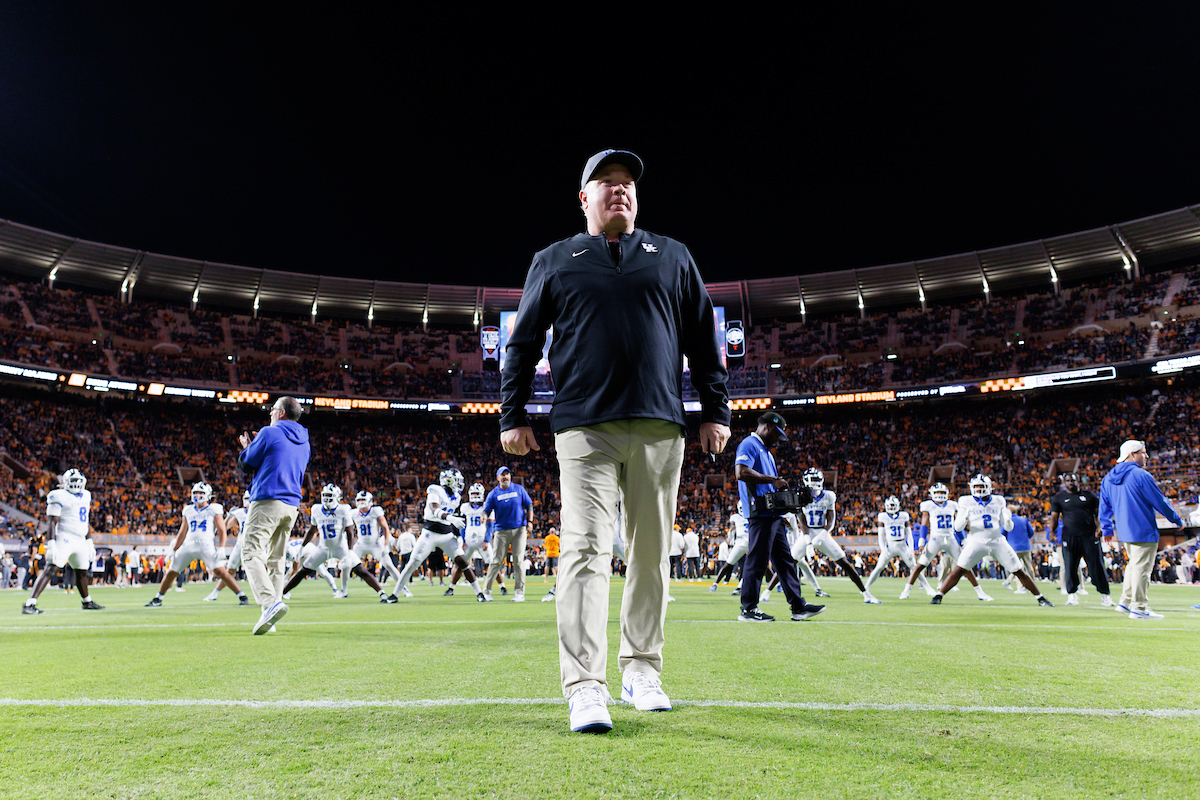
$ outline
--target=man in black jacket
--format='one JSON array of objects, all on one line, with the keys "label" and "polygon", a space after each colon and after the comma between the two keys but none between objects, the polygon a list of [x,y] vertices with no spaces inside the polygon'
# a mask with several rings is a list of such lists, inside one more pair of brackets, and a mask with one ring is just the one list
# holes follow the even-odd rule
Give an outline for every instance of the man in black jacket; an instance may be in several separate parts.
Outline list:
[{"label": "man in black jacket", "polygon": [[549,357],[556,393],[550,418],[561,474],[562,522],[557,607],[562,686],[569,705],[573,732],[606,732],[612,728],[606,672],[609,569],[618,502],[624,502],[627,575],[622,603],[619,666],[623,674],[621,698],[641,710],[670,710],[670,701],[661,688],[663,629],[667,601],[668,549],[675,514],[686,427],[682,400],[684,355],[701,402],[700,446],[706,453],[721,453],[728,439],[730,414],[711,301],[693,259],[683,243],[636,228],[637,186],[643,171],[642,161],[629,151],[609,150],[593,155],[584,168],[579,195],[588,230],[538,252],[529,270],[514,327],[508,342],[502,380],[501,442],[506,452],[519,456],[540,449],[524,412],[548,328],[555,330]]},{"label": "man in black jacket", "polygon": [[1063,525],[1062,540],[1063,563],[1062,567],[1068,596],[1067,605],[1079,605],[1077,594],[1080,590],[1079,567],[1081,558],[1086,562],[1091,580],[1101,597],[1101,607],[1113,607],[1100,544],[1099,499],[1093,492],[1080,490],[1078,476],[1072,472],[1062,476],[1062,490],[1051,498],[1050,530],[1057,530],[1060,519]]}]

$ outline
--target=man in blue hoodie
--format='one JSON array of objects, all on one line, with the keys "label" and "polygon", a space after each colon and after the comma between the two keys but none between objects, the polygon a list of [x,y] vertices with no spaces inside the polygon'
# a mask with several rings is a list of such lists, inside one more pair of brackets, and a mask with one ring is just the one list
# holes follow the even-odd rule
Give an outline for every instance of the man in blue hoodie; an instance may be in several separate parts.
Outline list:
[{"label": "man in blue hoodie", "polygon": [[254,434],[245,431],[237,438],[243,449],[237,460],[238,469],[252,477],[249,493],[250,501],[243,537],[243,566],[252,592],[263,612],[252,631],[255,636],[265,633],[289,610],[281,599],[285,578],[284,558],[287,542],[297,516],[303,478],[310,456],[308,431],[298,423],[303,408],[293,397],[278,398],[270,410],[270,424]]},{"label": "man in blue hoodie", "polygon": [[1130,440],[1122,444],[1117,464],[1103,479],[1100,494],[1100,522],[1104,536],[1112,535],[1115,526],[1119,540],[1125,544],[1128,557],[1121,598],[1116,610],[1128,614],[1131,619],[1163,619],[1162,615],[1154,613],[1149,607],[1147,593],[1158,547],[1159,537],[1155,511],[1160,513],[1174,524],[1182,527],[1183,521],[1158,488],[1152,476],[1143,468],[1149,459],[1144,441]]}]

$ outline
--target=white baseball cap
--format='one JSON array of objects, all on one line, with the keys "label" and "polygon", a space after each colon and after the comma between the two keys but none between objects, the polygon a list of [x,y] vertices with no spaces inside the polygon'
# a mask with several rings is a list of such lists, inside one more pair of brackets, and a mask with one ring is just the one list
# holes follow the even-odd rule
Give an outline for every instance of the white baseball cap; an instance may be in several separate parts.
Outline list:
[{"label": "white baseball cap", "polygon": [[1118,459],[1118,463],[1126,461],[1131,455],[1145,449],[1145,442],[1136,440],[1128,440],[1121,445]]}]

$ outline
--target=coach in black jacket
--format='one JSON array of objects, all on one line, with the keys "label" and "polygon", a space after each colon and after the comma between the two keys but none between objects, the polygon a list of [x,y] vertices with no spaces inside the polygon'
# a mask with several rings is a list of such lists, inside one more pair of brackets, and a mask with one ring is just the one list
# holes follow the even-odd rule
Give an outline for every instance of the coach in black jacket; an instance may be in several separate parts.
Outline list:
[{"label": "coach in black jacket", "polygon": [[550,422],[561,471],[562,525],[557,601],[560,662],[564,695],[569,699],[572,731],[603,732],[611,729],[606,671],[609,564],[618,501],[625,502],[628,569],[621,614],[622,699],[642,710],[668,710],[671,706],[659,680],[668,582],[668,548],[674,519],[686,427],[682,399],[684,355],[701,402],[700,444],[706,452],[720,453],[728,439],[730,415],[711,299],[688,249],[679,242],[634,228],[642,160],[627,151],[607,150],[593,156],[583,170],[579,200],[587,222],[587,231],[546,248],[534,257],[507,349],[502,383],[501,442],[506,451],[519,456],[539,448],[524,412],[548,328],[554,327],[549,358],[556,391]]}]

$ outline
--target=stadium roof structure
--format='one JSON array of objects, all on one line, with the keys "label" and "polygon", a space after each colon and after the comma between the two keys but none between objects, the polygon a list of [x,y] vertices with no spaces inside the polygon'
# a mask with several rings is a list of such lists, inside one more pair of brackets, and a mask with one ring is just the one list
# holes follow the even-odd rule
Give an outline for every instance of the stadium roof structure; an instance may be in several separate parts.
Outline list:
[{"label": "stadium roof structure", "polygon": [[[504,311],[516,310],[522,292],[517,288],[365,280],[256,268],[182,258],[82,240],[0,219],[0,271],[133,297],[140,297],[254,313],[474,328]],[[1051,238],[985,250],[867,268],[707,284],[715,304],[727,307],[727,318],[736,318],[735,311],[747,325],[757,320],[791,320],[885,308],[930,304],[990,294],[1047,289],[1125,273],[1133,276],[1156,266],[1200,257],[1200,204],[1139,219]]]}]

